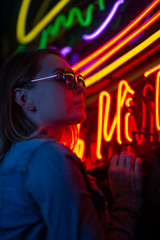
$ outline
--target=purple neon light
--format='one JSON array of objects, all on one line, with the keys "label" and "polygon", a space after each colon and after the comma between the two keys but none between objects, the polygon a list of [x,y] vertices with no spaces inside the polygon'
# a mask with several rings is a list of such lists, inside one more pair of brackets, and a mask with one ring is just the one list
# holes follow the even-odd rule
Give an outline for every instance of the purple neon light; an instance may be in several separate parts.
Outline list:
[{"label": "purple neon light", "polygon": [[98,29],[91,34],[85,34],[82,36],[83,40],[88,41],[93,40],[99,36],[106,28],[109,24],[115,15],[120,5],[124,3],[124,0],[118,0],[113,6],[109,14],[104,21],[99,27]]},{"label": "purple neon light", "polygon": [[[139,40],[144,33],[143,31],[142,33],[141,33],[136,37],[129,42],[128,45],[130,45],[134,43]],[[145,22],[150,18],[151,14],[150,12],[145,18],[144,21]],[[147,7],[148,7],[148,6],[147,5]]]},{"label": "purple neon light", "polygon": [[72,51],[72,48],[69,46],[67,46],[65,47],[60,50],[61,54],[65,57],[66,55]]}]

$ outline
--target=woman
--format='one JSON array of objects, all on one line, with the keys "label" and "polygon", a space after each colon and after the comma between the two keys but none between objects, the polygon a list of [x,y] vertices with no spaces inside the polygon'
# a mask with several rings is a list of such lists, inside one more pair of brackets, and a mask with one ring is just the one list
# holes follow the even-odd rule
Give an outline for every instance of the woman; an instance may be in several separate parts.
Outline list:
[{"label": "woman", "polygon": [[80,160],[69,148],[73,147],[73,136],[76,136],[76,125],[86,119],[84,100],[86,90],[83,77],[74,72],[64,58],[55,50],[49,49],[31,50],[15,54],[4,64],[0,76],[0,151],[1,160],[0,165],[0,239],[29,240],[89,240],[106,239],[125,240],[133,238],[136,224],[136,218],[141,202],[140,194],[141,184],[141,159],[134,160],[133,154],[121,153],[120,157],[116,156],[112,158],[109,170],[109,180],[114,200],[111,215],[109,219],[102,194],[90,183]]}]

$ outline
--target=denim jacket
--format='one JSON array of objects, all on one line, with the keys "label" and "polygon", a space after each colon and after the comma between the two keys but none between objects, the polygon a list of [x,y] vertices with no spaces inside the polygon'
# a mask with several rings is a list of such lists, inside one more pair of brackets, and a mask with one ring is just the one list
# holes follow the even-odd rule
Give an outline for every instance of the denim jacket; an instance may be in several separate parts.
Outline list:
[{"label": "denim jacket", "polygon": [[136,221],[136,217],[141,201],[138,197],[125,195],[121,196],[114,201],[113,205],[111,218],[110,222],[104,218],[105,206],[104,201],[100,192],[93,189],[88,180],[87,176],[80,159],[65,146],[50,139],[34,139],[13,144],[3,160],[0,164],[0,239],[3,240],[95,240],[99,239],[104,240],[130,240],[134,235]]}]

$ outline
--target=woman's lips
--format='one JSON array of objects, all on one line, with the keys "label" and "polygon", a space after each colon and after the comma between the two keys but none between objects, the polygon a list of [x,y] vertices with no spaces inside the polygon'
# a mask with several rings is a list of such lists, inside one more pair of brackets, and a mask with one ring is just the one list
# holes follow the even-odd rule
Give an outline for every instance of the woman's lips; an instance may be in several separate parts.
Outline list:
[{"label": "woman's lips", "polygon": [[78,107],[85,108],[85,103],[82,99],[82,101],[77,102],[73,105],[76,105]]}]

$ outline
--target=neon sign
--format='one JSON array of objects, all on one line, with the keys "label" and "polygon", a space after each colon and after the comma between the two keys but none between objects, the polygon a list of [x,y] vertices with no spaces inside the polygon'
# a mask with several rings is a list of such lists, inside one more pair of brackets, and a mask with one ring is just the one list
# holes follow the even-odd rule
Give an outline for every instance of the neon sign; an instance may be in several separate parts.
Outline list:
[{"label": "neon sign", "polygon": [[[84,27],[88,26],[91,22],[93,13],[93,9],[95,8],[94,4],[91,4],[87,7],[85,20],[83,17],[80,9],[76,7],[71,8],[67,17],[63,14],[59,14],[59,13],[69,2],[69,0],[67,0],[59,1],[50,11],[42,20],[27,34],[25,34],[25,29],[27,16],[30,4],[31,4],[31,0],[23,0],[20,9],[17,22],[17,39],[19,43],[26,44],[32,41],[38,34],[42,32],[41,44],[39,45],[43,46],[48,39],[48,36],[55,36],[58,32],[61,26],[65,28],[68,28],[72,26],[75,18],[76,17],[80,25]],[[104,10],[104,4],[103,0],[98,0],[100,10]],[[52,21],[56,15],[58,15],[56,19],[55,20],[54,24],[50,24],[45,30],[44,28]],[[114,5],[114,14],[117,10],[117,8],[119,4],[117,6],[117,3],[115,7]],[[44,29],[45,34],[42,30]],[[42,38],[44,38],[45,37],[44,41]],[[124,0],[120,0],[118,1],[122,1]]]},{"label": "neon sign", "polygon": [[[135,92],[129,85],[128,81],[124,80],[119,82],[118,87],[115,113],[112,120],[111,117],[110,111],[112,99],[110,93],[105,91],[101,92],[99,99],[99,111],[98,118],[96,154],[98,159],[102,159],[101,148],[102,140],[109,143],[115,134],[116,140],[119,145],[123,144],[124,140],[128,143],[133,143],[133,131],[142,133],[146,125],[146,103],[142,102],[142,118],[141,131],[138,131],[139,125],[138,127],[134,116],[130,110],[132,107],[133,99]],[[73,23],[75,15],[82,26],[88,26],[91,21],[94,5],[90,4],[87,9],[85,19],[83,19],[81,11],[77,8],[72,8],[68,15],[67,22],[65,16],[59,15],[58,14],[66,5],[69,1],[65,0],[58,3],[37,25],[27,34],[25,34],[25,24],[28,11],[31,0],[23,0],[20,11],[17,24],[17,36],[20,42],[27,43],[31,41],[42,31],[42,34],[40,42],[40,46],[47,44],[48,36],[53,36],[57,34],[61,25],[65,27],[70,27]],[[81,71],[82,75],[86,76],[111,57],[130,42],[138,36],[160,18],[160,11],[154,12],[154,15],[142,24],[137,27],[138,24],[156,7],[160,0],[156,0],[151,3],[143,12],[126,27],[112,39],[89,56],[72,67],[76,70],[82,69]],[[157,41],[160,35],[160,31],[157,31],[131,50],[90,77],[86,78],[86,85],[87,87],[96,82],[101,80],[103,77],[112,72],[133,57],[140,53],[146,48],[156,41]],[[155,86],[155,95],[154,104],[151,103],[148,107],[151,109],[150,120],[150,131],[153,132],[154,124],[157,131],[160,131],[160,114],[159,107],[160,103],[159,90],[160,72],[158,72],[156,77]],[[89,37],[99,36],[101,30],[103,31],[113,17],[113,12],[111,12],[97,30]],[[79,157],[83,157],[85,149],[85,143],[83,139],[79,139],[75,151],[77,151]],[[143,90],[142,96],[145,97],[148,91],[154,91],[152,84],[146,84]],[[141,145],[144,139],[144,134],[135,134],[137,145]],[[145,77],[158,70],[159,70],[159,65],[145,74]],[[123,0],[119,0],[114,5],[114,10],[118,10],[119,5],[123,3]],[[101,10],[105,9],[103,0],[99,0],[99,6]],[[50,25],[46,28],[49,23],[57,14],[54,25]],[[98,57],[98,60],[94,62],[91,67],[86,65]],[[64,48],[62,52],[65,54],[72,50],[68,48]],[[149,140],[153,141],[153,136],[151,135]],[[127,108],[127,110],[124,115],[123,110]],[[67,25],[63,25],[62,22],[66,24]]]},{"label": "neon sign", "polygon": [[157,74],[155,89],[156,93],[155,91],[155,114],[156,118],[155,116],[156,122],[156,127],[159,132],[160,130],[160,123],[159,108],[160,110],[159,101],[159,94],[160,88],[159,90],[160,76],[160,70]]},{"label": "neon sign", "polygon": [[124,0],[118,0],[113,6],[109,14],[104,21],[98,28],[96,31],[91,34],[85,34],[82,36],[83,40],[88,41],[93,40],[99,36],[106,28],[112,20],[116,13],[120,5],[124,3]]},{"label": "neon sign", "polygon": [[149,13],[158,5],[159,1],[160,0],[155,0],[135,19],[119,33],[113,38],[110,40],[105,44],[97,50],[90,55],[73,66],[74,70],[79,70],[84,67],[84,66],[92,61],[103,53],[108,49],[114,45],[114,44],[120,40],[133,29],[145,18],[148,14]]},{"label": "neon sign", "polygon": [[[99,96],[99,107],[98,118],[97,141],[97,149],[96,153],[98,159],[102,159],[101,146],[102,138],[107,142],[113,138],[113,133],[116,129],[116,135],[117,143],[122,144],[121,133],[122,132],[121,119],[122,108],[126,105],[127,107],[131,107],[131,101],[133,101],[134,91],[124,79],[118,84],[117,97],[117,109],[111,125],[108,133],[108,127],[110,112],[111,98],[110,94],[106,91],[101,92]],[[126,141],[131,143],[133,141],[133,137],[131,135],[132,129],[136,130],[136,131],[141,134],[140,138],[137,133],[136,135],[137,145],[143,144],[142,143],[144,136],[142,131],[145,127],[146,115],[146,105],[143,101],[142,112],[142,123],[141,132],[138,131],[137,127],[136,122],[133,115],[128,111],[124,114],[124,134]],[[159,106],[160,98],[159,100],[160,92],[159,94],[160,86],[160,72],[159,70],[156,77],[155,86],[155,102],[154,106],[155,110],[155,126],[158,131],[160,131],[160,119]],[[146,84],[143,90],[142,101],[146,94],[147,89],[154,90],[153,86],[149,84]],[[151,124],[151,129],[153,132],[153,119],[154,113],[152,110],[152,105],[151,108],[151,114],[150,118]],[[122,91],[123,84],[125,88],[123,92]],[[131,96],[126,96],[129,94]],[[150,137],[153,139],[153,136]]]},{"label": "neon sign", "polygon": [[[111,139],[113,136],[114,131],[116,130],[116,135],[117,141],[120,145],[122,143],[121,136],[121,120],[120,122],[121,116],[121,112],[123,107],[125,103],[126,98],[128,94],[132,95],[134,94],[134,90],[130,88],[129,84],[125,80],[121,80],[118,86],[117,97],[117,109],[110,128],[110,130],[108,133],[109,118],[110,114],[108,113],[110,112],[111,98],[110,94],[106,91],[101,92],[99,96],[99,103],[98,122],[97,142],[97,158],[101,160],[102,156],[100,152],[102,137],[102,133],[104,138],[104,139],[106,142],[111,141]],[[106,101],[105,113],[103,115],[104,102]],[[124,91],[123,89],[124,87]]]},{"label": "neon sign", "polygon": [[[101,57],[94,63],[89,67],[80,73],[84,76],[88,75],[88,74],[94,70],[102,64],[107,60],[121,49],[137,36],[151,25],[156,21],[159,19],[160,15],[160,11],[157,12],[157,13],[144,23],[134,31],[128,36],[125,38],[108,52]],[[159,30],[158,32],[160,32]]]},{"label": "neon sign", "polygon": [[[86,78],[85,82],[87,87],[88,87],[95,83],[99,81],[108,74],[112,72],[126,62],[135,56],[153,43],[160,38],[160,30],[156,32],[148,38],[134,48],[119,58],[105,67],[101,70],[97,72],[90,77]],[[81,74],[83,74],[82,71]]]},{"label": "neon sign", "polygon": [[25,34],[25,28],[27,15],[31,0],[23,0],[22,3],[18,17],[17,26],[17,38],[20,43],[24,43],[24,44],[28,43],[34,39],[47,25],[67,4],[70,1],[68,0],[59,1],[50,11],[32,30],[26,35]]},{"label": "neon sign", "polygon": [[72,26],[76,15],[77,19],[81,26],[85,27],[89,25],[91,23],[92,17],[92,13],[94,6],[93,4],[90,4],[87,9],[86,14],[86,19],[83,19],[82,14],[80,9],[75,7],[71,8],[70,12],[69,10],[68,18],[63,14],[58,15],[56,19],[55,20],[54,24],[50,24],[47,28],[42,31],[41,36],[39,47],[40,48],[44,48],[48,45],[47,44],[49,36],[54,36],[58,33],[61,26],[65,28],[68,28]]},{"label": "neon sign", "polygon": [[[139,145],[143,144],[144,139],[145,135],[146,121],[150,121],[150,142],[153,142],[153,136],[154,126],[159,133],[160,129],[160,82],[160,64],[148,70],[144,74],[144,76],[147,77],[157,71],[155,82],[155,87],[148,83],[144,85],[142,95],[137,96],[142,99],[142,120],[140,130],[137,125],[135,117],[131,110],[133,106],[134,98],[136,95],[135,91],[130,87],[129,83],[125,80],[120,81],[117,88],[116,107],[115,113],[112,119],[110,115],[111,109],[111,103],[112,99],[110,93],[106,91],[102,91],[99,95],[98,106],[98,113],[97,136],[97,140],[95,148],[96,150],[96,158],[100,160],[104,158],[103,157],[101,152],[102,144],[102,139],[106,142],[110,142],[114,139],[114,133],[116,137],[116,141],[120,146],[124,143],[129,144],[133,143]],[[83,139],[80,139],[80,141],[76,150],[77,155],[82,156],[84,155],[85,147],[85,143]],[[147,95],[147,91],[154,92],[155,98],[154,103],[146,100]],[[150,116],[146,115],[146,108],[148,108]],[[133,142],[135,138],[136,142]],[[159,134],[157,132],[156,136]],[[121,138],[123,134],[123,139]]]}]

